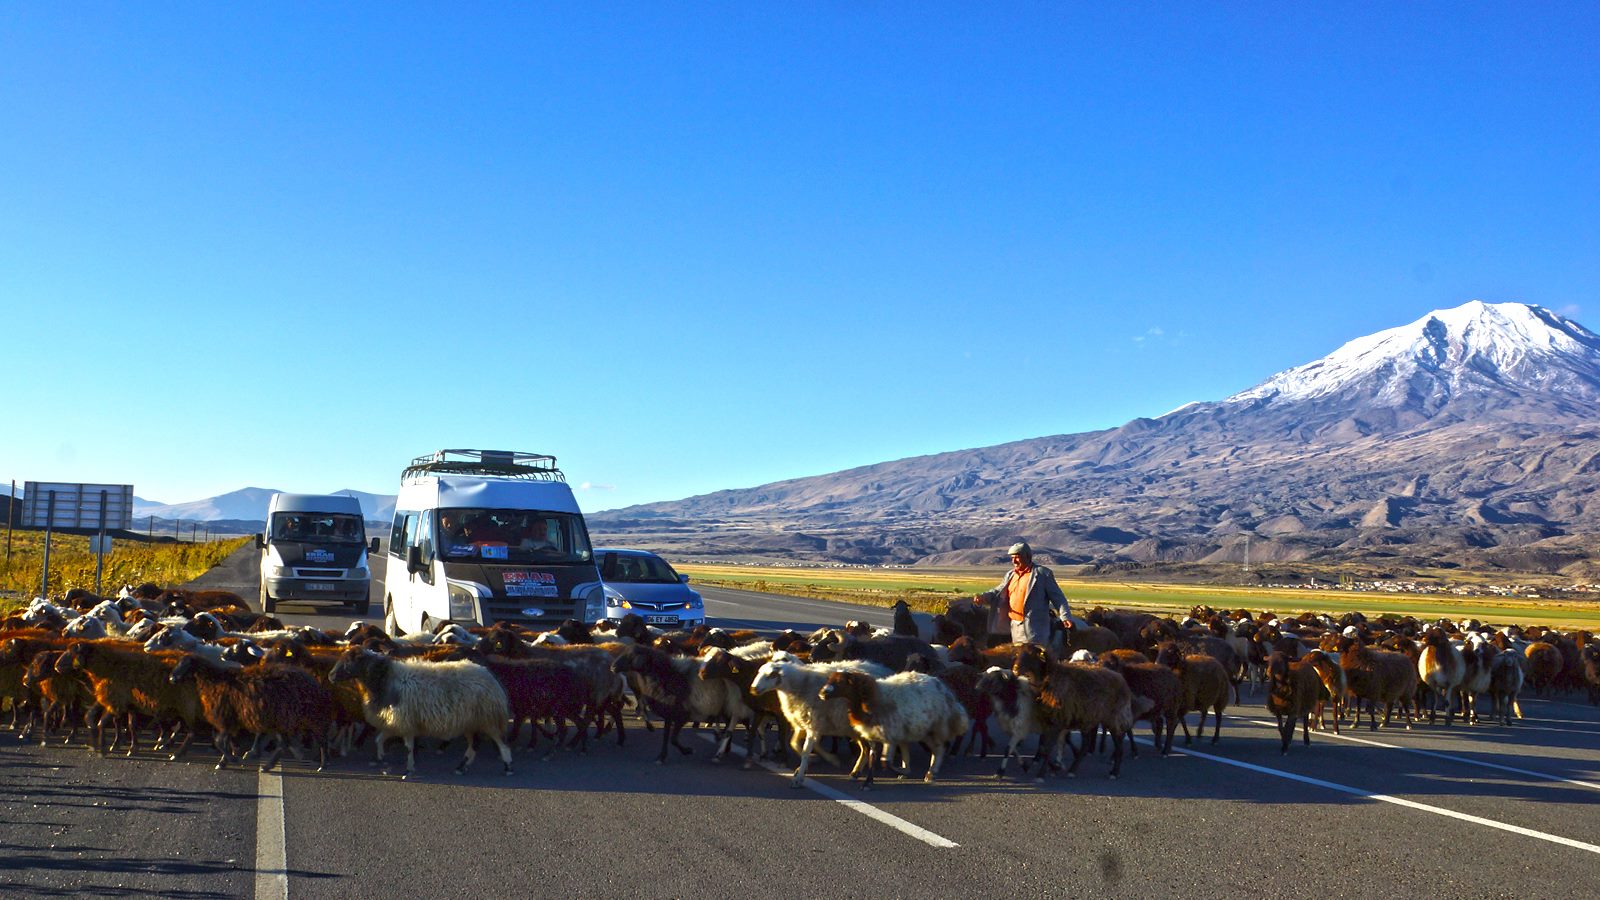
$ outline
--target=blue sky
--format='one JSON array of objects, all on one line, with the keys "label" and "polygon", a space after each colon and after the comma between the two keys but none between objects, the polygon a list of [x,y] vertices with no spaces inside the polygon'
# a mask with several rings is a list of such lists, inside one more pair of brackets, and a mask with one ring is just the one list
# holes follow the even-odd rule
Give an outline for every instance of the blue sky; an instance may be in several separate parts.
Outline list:
[{"label": "blue sky", "polygon": [[0,413],[0,478],[133,483],[140,497],[178,503],[246,486],[390,492],[405,461],[440,446],[502,447],[555,453],[588,510],[667,499],[914,455],[1108,426],[1243,389],[1351,339],[1470,299],[1535,302],[1596,325],[1600,279],[1600,7],[1589,3],[1284,5],[831,3],[775,4],[385,5],[17,3],[0,7],[0,315],[13,387]]}]

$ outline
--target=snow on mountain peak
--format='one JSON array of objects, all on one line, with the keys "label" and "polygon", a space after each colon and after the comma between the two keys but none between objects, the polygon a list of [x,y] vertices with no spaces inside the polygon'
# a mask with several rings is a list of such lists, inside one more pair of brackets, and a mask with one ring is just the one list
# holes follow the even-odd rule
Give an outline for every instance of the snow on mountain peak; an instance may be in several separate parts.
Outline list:
[{"label": "snow on mountain peak", "polygon": [[1415,376],[1426,376],[1448,396],[1485,383],[1506,384],[1564,393],[1577,392],[1593,396],[1600,387],[1600,336],[1541,307],[1520,303],[1490,304],[1475,300],[1451,309],[1436,310],[1409,324],[1354,339],[1322,359],[1278,373],[1260,385],[1228,398],[1228,402],[1262,399],[1309,400],[1337,393],[1356,384],[1376,380],[1374,401],[1387,405],[1401,405],[1416,391]]}]

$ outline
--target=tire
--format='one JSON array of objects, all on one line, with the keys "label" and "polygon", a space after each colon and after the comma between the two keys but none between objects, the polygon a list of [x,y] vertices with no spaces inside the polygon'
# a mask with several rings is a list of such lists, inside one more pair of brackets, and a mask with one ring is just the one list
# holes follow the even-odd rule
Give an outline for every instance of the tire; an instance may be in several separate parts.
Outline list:
[{"label": "tire", "polygon": [[392,597],[385,599],[384,631],[392,637],[402,637],[405,633],[398,625],[393,609]]},{"label": "tire", "polygon": [[260,588],[259,600],[262,613],[267,614],[274,613],[276,608],[276,601],[270,595],[264,582],[263,582]]},{"label": "tire", "polygon": [[431,634],[436,624],[426,612],[422,616],[419,627],[419,634]]},{"label": "tire", "polygon": [[369,613],[370,601],[366,600],[359,600],[346,604],[350,614],[358,618],[365,618]]}]

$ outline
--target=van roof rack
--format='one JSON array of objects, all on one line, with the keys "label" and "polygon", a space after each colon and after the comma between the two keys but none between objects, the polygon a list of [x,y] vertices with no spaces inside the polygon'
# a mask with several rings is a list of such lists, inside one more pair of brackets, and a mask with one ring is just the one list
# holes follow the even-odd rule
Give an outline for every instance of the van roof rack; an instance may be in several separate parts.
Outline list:
[{"label": "van roof rack", "polygon": [[506,450],[444,449],[414,459],[403,471],[402,478],[433,474],[458,474],[481,475],[549,481],[565,481],[564,475],[556,466],[556,457],[548,455]]}]

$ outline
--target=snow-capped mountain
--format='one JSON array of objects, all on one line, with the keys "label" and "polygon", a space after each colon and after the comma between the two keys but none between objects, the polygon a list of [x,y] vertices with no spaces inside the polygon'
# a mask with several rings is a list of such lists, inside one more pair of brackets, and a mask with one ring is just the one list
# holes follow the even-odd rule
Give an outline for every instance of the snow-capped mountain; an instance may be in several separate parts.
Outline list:
[{"label": "snow-capped mountain", "polygon": [[[134,497],[134,518],[153,516],[159,519],[191,521],[265,521],[270,496],[278,490],[250,487],[205,499],[175,504],[162,504]],[[382,495],[346,489],[332,492],[355,497],[360,502],[364,517],[371,522],[392,519],[395,495]]]},{"label": "snow-capped mountain", "polygon": [[1253,560],[1417,560],[1413,563],[1551,570],[1582,566],[1600,569],[1600,440],[1600,336],[1537,305],[1474,302],[1426,315],[1411,324],[1352,340],[1322,359],[1291,369],[1224,400],[1187,404],[1160,416],[1097,432],[1053,436],[883,463],[840,472],[591,515],[591,527],[603,540],[701,556],[814,558],[855,562],[952,563],[1003,560],[1003,548],[1018,536],[1027,538],[1058,562],[1239,561],[1247,538]]},{"label": "snow-capped mountain", "polygon": [[1360,393],[1369,404],[1390,407],[1411,406],[1419,411],[1436,412],[1454,400],[1475,394],[1502,395],[1525,392],[1587,402],[1600,401],[1600,337],[1574,322],[1541,307],[1518,303],[1491,304],[1473,301],[1452,309],[1435,311],[1407,325],[1352,340],[1319,360],[1276,374],[1258,386],[1227,398],[1227,403],[1263,399],[1278,402],[1308,401]]}]

